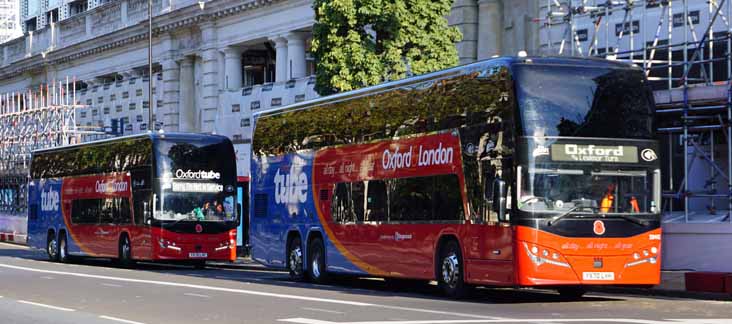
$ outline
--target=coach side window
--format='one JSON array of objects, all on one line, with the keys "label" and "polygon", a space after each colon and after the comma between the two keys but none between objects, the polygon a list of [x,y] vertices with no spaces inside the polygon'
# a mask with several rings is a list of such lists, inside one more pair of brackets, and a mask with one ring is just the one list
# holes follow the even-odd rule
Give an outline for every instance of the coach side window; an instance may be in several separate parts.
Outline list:
[{"label": "coach side window", "polygon": [[464,218],[462,197],[459,190],[454,190],[459,187],[458,176],[454,175],[440,175],[424,177],[393,179],[387,180],[389,188],[390,207],[389,222],[459,221]]},{"label": "coach side window", "polygon": [[331,204],[331,212],[334,223],[345,223],[362,222],[364,218],[364,182],[354,182],[352,183],[339,183],[335,185],[335,187]]},{"label": "coach side window", "polygon": [[383,222],[388,221],[389,204],[388,193],[386,183],[382,180],[371,180],[365,182],[367,194],[366,199],[365,221]]},{"label": "coach side window", "polygon": [[78,199],[72,201],[71,215],[71,219],[73,224],[96,224],[100,222],[101,205],[99,199]]}]

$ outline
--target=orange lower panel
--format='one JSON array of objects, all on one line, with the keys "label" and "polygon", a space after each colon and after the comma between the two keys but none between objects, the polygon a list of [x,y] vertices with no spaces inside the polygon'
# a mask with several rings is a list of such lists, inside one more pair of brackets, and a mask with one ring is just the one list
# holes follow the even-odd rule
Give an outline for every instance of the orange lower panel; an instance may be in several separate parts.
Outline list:
[{"label": "orange lower panel", "polygon": [[517,269],[516,284],[522,286],[588,285],[657,285],[660,281],[660,257],[661,253],[660,228],[636,236],[623,238],[606,238],[602,237],[582,238],[564,237],[526,227],[517,226],[515,251]]},{"label": "orange lower panel", "polygon": [[466,281],[471,284],[498,286],[510,286],[514,285],[514,264],[512,260],[466,260]]}]

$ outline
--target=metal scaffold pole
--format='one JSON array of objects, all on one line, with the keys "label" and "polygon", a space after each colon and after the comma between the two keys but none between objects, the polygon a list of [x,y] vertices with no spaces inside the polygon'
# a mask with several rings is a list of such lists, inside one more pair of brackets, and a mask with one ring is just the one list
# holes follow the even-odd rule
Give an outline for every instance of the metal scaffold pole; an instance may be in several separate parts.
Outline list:
[{"label": "metal scaffold pole", "polygon": [[[599,0],[553,1],[546,1],[545,18],[537,19],[548,38],[545,48],[550,54],[569,55],[594,55],[635,64],[644,69],[656,100],[659,138],[667,152],[664,165],[665,183],[663,210],[671,220],[687,222],[706,221],[732,221],[732,123],[732,0],[691,1],[687,0],[627,0],[609,1]],[[717,207],[728,209],[723,213],[717,214]],[[603,52],[598,48],[603,42],[605,47]],[[570,51],[564,47],[571,44]]]}]

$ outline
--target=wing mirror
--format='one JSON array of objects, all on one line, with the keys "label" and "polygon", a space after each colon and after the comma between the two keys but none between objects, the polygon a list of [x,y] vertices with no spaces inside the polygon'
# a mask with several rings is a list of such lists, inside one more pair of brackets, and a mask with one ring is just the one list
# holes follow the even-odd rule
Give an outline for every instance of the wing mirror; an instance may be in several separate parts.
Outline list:
[{"label": "wing mirror", "polygon": [[500,179],[496,179],[493,183],[493,201],[492,205],[493,211],[498,214],[498,220],[501,222],[505,222],[509,221],[509,217],[507,213],[507,185],[505,181]]}]

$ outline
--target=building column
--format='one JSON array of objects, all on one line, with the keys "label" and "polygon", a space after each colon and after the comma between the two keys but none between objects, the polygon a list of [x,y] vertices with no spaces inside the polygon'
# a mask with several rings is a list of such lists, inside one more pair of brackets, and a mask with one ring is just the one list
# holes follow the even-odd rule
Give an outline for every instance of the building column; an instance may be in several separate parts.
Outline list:
[{"label": "building column", "polygon": [[457,27],[463,36],[461,41],[456,44],[460,64],[465,64],[475,61],[477,57],[476,52],[477,48],[478,26],[478,10],[476,0],[455,0],[452,7],[450,15],[448,19],[450,25]]},{"label": "building column", "polygon": [[478,60],[486,59],[496,55],[501,55],[503,52],[502,36],[503,16],[503,5],[502,0],[478,0],[478,44],[477,56]]},{"label": "building column", "polygon": [[241,50],[235,47],[230,46],[226,48],[225,47],[224,51],[226,71],[226,88],[230,90],[237,90],[241,89],[242,85],[242,72],[243,70],[242,65],[241,54]]},{"label": "building column", "polygon": [[167,131],[178,131],[179,129],[178,113],[179,109],[179,80],[180,72],[178,64],[175,60],[169,58],[161,61],[163,80],[163,107],[159,107],[156,115],[163,123],[163,129]]},{"label": "building column", "polygon": [[201,111],[199,115],[200,119],[200,131],[210,133],[214,131],[213,126],[214,126],[219,99],[219,89],[221,85],[219,82],[219,74],[225,70],[219,69],[219,53],[216,47],[217,37],[217,28],[215,23],[211,21],[206,21],[200,24],[201,32],[201,37],[204,42],[201,48],[201,55],[202,59],[201,66],[202,74],[201,78],[202,90],[201,95],[202,101],[200,104]]},{"label": "building column", "polygon": [[225,54],[221,51],[217,51],[217,58],[218,62],[219,70],[218,76],[219,90],[227,90],[226,77],[226,73]]},{"label": "building column", "polygon": [[288,79],[296,79],[306,77],[306,67],[305,50],[304,35],[296,32],[291,32],[286,35],[287,41],[287,61]]},{"label": "building column", "polygon": [[186,56],[180,61],[180,74],[179,78],[180,82],[179,89],[179,130],[182,132],[194,132],[195,130],[196,115],[195,98],[195,86],[194,63],[193,58]]},{"label": "building column", "polygon": [[275,69],[275,82],[283,82],[287,81],[288,77],[287,66],[288,57],[288,53],[287,40],[283,37],[278,37],[280,36],[269,39],[275,43],[276,56]]},{"label": "building column", "polygon": [[128,1],[123,1],[120,3],[120,7],[121,21],[123,26],[128,26]]}]

